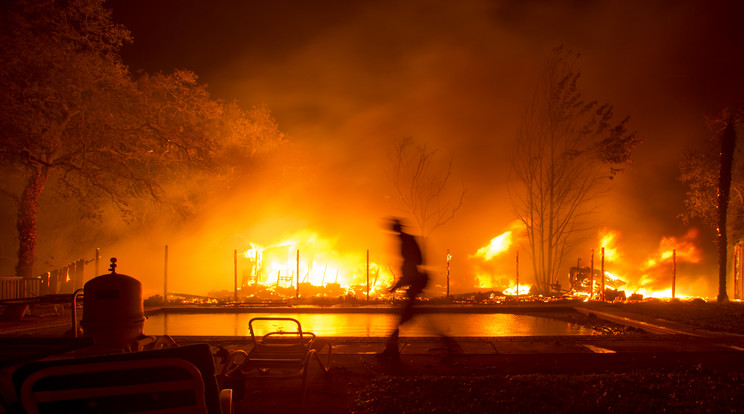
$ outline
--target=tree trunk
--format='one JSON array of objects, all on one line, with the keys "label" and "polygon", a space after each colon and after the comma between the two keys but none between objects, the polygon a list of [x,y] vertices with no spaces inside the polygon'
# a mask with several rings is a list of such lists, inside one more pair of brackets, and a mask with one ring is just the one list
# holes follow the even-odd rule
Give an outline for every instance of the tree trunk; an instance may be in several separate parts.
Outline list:
[{"label": "tree trunk", "polygon": [[735,148],[736,138],[733,119],[727,119],[726,126],[721,137],[721,146],[718,203],[718,234],[719,274],[719,291],[717,299],[719,303],[729,302],[726,289],[727,273],[727,249],[728,245],[727,234],[727,214],[732,176],[733,157]]},{"label": "tree trunk", "polygon": [[17,218],[17,226],[19,243],[18,258],[18,262],[16,268],[16,276],[21,276],[27,278],[33,277],[33,267],[36,253],[37,231],[38,201],[45,184],[47,177],[47,169],[44,167],[36,170],[29,178],[25,187],[18,207]]}]

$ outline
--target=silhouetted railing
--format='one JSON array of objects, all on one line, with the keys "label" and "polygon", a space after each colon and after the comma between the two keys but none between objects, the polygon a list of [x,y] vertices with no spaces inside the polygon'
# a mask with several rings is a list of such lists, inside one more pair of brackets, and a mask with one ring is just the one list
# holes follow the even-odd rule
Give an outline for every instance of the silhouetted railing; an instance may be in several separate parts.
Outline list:
[{"label": "silhouetted railing", "polygon": [[41,295],[42,278],[4,277],[0,277],[0,300],[8,299],[25,298],[35,297]]},{"label": "silhouetted railing", "polygon": [[37,277],[32,278],[14,277],[0,277],[0,300],[30,298],[45,295],[70,294],[83,287],[85,268],[86,263],[96,262],[96,272],[100,253],[96,250],[96,258],[87,261],[83,259],[77,260],[64,267],[47,272]]}]

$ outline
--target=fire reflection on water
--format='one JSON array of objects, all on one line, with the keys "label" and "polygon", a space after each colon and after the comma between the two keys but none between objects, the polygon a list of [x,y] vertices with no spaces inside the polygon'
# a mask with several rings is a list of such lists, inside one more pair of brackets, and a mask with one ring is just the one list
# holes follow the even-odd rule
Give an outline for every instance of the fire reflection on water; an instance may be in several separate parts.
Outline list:
[{"label": "fire reflection on water", "polygon": [[[321,314],[303,313],[261,314],[239,313],[177,314],[153,314],[145,321],[144,332],[149,335],[202,336],[250,336],[248,323],[251,318],[259,316],[296,318],[302,325],[302,330],[321,336],[383,337],[389,335],[396,324],[397,315],[382,313],[327,313]],[[596,333],[592,329],[547,318],[533,316],[501,313],[493,314],[454,314],[432,313],[418,316],[401,328],[401,337],[418,337],[435,336],[440,332],[451,336],[469,337],[583,335],[590,335]],[[262,326],[257,334],[261,335],[270,331],[288,329],[279,324],[270,327]]]}]

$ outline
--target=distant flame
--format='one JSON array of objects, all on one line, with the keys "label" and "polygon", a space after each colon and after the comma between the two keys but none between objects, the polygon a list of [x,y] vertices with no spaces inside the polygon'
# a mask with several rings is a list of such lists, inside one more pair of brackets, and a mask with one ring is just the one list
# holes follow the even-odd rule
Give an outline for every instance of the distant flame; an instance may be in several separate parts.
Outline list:
[{"label": "distant flame", "polygon": [[524,295],[528,294],[531,288],[531,285],[529,285],[519,284],[503,290],[503,293],[510,296],[517,295],[517,293],[520,295]]},{"label": "distant flame", "polygon": [[[682,238],[671,237],[663,237],[660,242],[658,250],[643,261],[641,265],[634,270],[621,261],[622,254],[618,246],[619,232],[607,229],[603,229],[599,234],[600,246],[605,248],[605,265],[618,273],[625,273],[623,277],[605,270],[605,286],[612,289],[625,290],[628,296],[635,294],[641,295],[645,298],[672,298],[672,263],[698,263],[702,260],[701,253],[695,244],[698,234],[697,229],[690,229]],[[679,286],[675,286],[674,298],[683,298],[690,297],[679,293]],[[628,275],[639,274],[635,279]],[[595,279],[595,293],[597,288],[596,284],[600,282]]]},{"label": "distant flame", "polygon": [[482,274],[476,274],[475,278],[476,280],[476,287],[480,289],[488,289],[493,288],[492,278],[490,275]]},{"label": "distant flame", "polygon": [[621,255],[617,246],[618,232],[607,229],[602,229],[600,232],[600,239],[599,244],[600,248],[604,248],[605,261],[617,261],[621,259]]},{"label": "distant flame", "polygon": [[[521,221],[517,220],[509,225],[507,230],[491,239],[489,243],[479,249],[474,253],[468,256],[469,259],[474,260],[476,269],[475,282],[477,287],[483,289],[503,289],[510,286],[514,286],[516,277],[515,272],[516,263],[514,261],[516,254],[515,247],[525,227]],[[520,287],[520,294],[523,292]],[[507,253],[513,253],[513,256]]]},{"label": "distant flame", "polygon": [[673,237],[666,237],[662,238],[658,252],[654,255],[646,260],[643,267],[644,270],[655,267],[662,263],[671,263],[676,252],[676,261],[681,262],[698,263],[702,260],[700,252],[694,244],[699,232],[695,229],[691,229],[680,239]]},{"label": "distant flame", "polygon": [[518,220],[511,223],[508,230],[495,237],[486,245],[477,250],[474,254],[470,255],[471,258],[479,258],[486,261],[492,260],[495,257],[507,252],[512,246],[514,242],[515,234],[513,234],[523,230],[524,227],[521,221]]},{"label": "distant flame", "polygon": [[[241,264],[243,268],[243,288],[260,285],[272,291],[282,288],[296,288],[298,281],[301,286],[328,287],[349,291],[354,290],[366,290],[367,276],[367,266],[364,252],[353,254],[342,254],[335,250],[333,240],[324,238],[309,230],[303,230],[284,242],[264,247],[250,242],[250,248],[242,254],[246,260]],[[394,276],[375,262],[369,261],[369,283],[370,295],[375,295],[385,291],[393,282]]]},{"label": "distant flame", "polygon": [[[620,277],[613,274],[609,272],[605,271],[605,286],[613,289],[618,290],[622,288],[627,285],[627,282]],[[595,284],[599,281],[595,280]]]},{"label": "distant flame", "polygon": [[480,257],[487,261],[492,259],[493,257],[501,254],[508,250],[512,243],[512,231],[507,231],[493,238],[489,244],[479,249],[472,257]]}]

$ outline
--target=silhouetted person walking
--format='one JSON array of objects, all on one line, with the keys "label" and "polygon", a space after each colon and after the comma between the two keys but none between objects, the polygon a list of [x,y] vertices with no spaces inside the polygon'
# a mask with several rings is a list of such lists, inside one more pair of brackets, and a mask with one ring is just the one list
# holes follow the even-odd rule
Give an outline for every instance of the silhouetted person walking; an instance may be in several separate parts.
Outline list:
[{"label": "silhouetted person walking", "polygon": [[410,320],[414,314],[414,304],[417,297],[425,288],[429,279],[428,274],[420,269],[423,263],[423,259],[421,251],[415,237],[403,231],[403,227],[398,219],[392,219],[392,230],[397,233],[400,240],[401,254],[403,261],[401,268],[401,276],[397,281],[390,289],[391,293],[402,287],[406,287],[406,300],[400,311],[400,319],[395,329],[389,338],[383,351],[376,355],[381,358],[399,359],[398,339],[400,326]]}]

